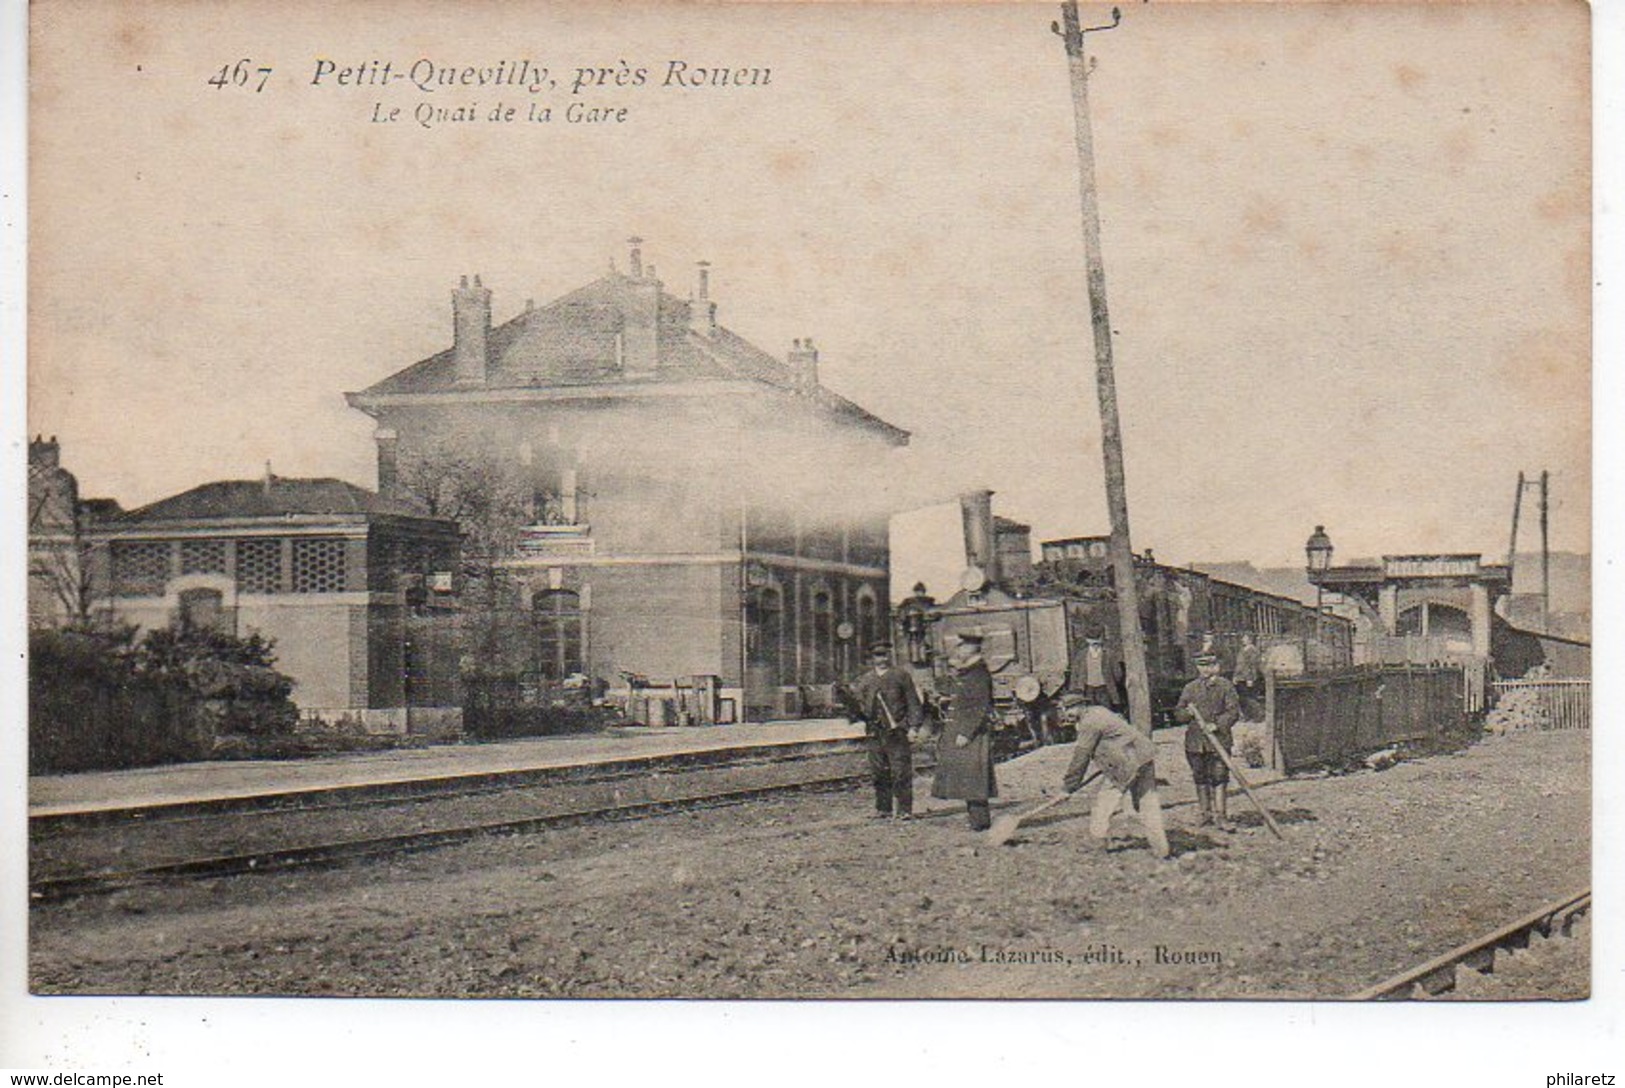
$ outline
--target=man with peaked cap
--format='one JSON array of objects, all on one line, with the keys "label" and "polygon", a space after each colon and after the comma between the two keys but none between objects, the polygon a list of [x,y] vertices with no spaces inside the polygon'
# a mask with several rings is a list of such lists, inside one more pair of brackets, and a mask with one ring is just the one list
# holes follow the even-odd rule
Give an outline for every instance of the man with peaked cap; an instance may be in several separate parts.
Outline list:
[{"label": "man with peaked cap", "polygon": [[[1239,698],[1233,684],[1221,675],[1217,655],[1203,652],[1196,657],[1198,676],[1184,687],[1173,715],[1176,720],[1187,723],[1183,746],[1196,786],[1200,811],[1199,826],[1214,825],[1221,831],[1233,830],[1228,820],[1226,790],[1229,772],[1223,760],[1213,749],[1213,743],[1221,744],[1227,754],[1232,750],[1232,728],[1240,718]],[[1212,730],[1211,738],[1197,721],[1198,715]]]},{"label": "man with peaked cap", "polygon": [[876,810],[873,818],[911,819],[913,804],[913,772],[911,738],[923,721],[922,705],[912,678],[907,671],[891,664],[891,644],[877,643],[869,649],[871,667],[849,685],[851,710],[866,723],[869,766],[873,782]]},{"label": "man with peaked cap", "polygon": [[936,798],[965,800],[970,827],[980,832],[991,827],[989,799],[997,794],[992,761],[992,732],[994,709],[991,673],[982,656],[983,637],[979,633],[961,632],[950,657],[952,703],[939,740],[933,794]]}]

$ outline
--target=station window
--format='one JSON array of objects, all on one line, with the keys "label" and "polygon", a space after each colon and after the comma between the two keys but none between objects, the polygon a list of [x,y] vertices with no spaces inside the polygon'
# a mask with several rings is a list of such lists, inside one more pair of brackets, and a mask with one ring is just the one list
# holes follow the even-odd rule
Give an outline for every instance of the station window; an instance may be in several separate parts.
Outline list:
[{"label": "station window", "polygon": [[834,623],[832,598],[828,590],[819,590],[812,598],[810,620],[810,648],[812,655],[811,683],[827,683],[834,679]]},{"label": "station window", "polygon": [[119,594],[152,596],[162,594],[169,577],[170,543],[158,541],[118,542],[113,544],[111,554],[115,589]]},{"label": "station window", "polygon": [[277,539],[254,539],[241,541],[237,545],[236,576],[239,593],[276,593],[282,591],[282,541]]},{"label": "station window", "polygon": [[300,538],[293,542],[293,590],[297,593],[315,593],[338,592],[345,590],[345,541],[341,538]]},{"label": "station window", "polygon": [[182,575],[201,574],[224,574],[226,570],[226,554],[227,542],[223,540],[198,540],[196,541],[184,541],[181,546],[181,571]]},{"label": "station window", "polygon": [[777,586],[761,586],[750,598],[747,617],[747,651],[749,663],[769,670],[775,678],[779,677],[782,659],[783,621],[783,594]]},{"label": "station window", "polygon": [[583,635],[584,615],[579,594],[572,591],[559,589],[537,594],[532,605],[537,654],[537,670],[542,679],[559,681],[585,671],[583,651]]}]

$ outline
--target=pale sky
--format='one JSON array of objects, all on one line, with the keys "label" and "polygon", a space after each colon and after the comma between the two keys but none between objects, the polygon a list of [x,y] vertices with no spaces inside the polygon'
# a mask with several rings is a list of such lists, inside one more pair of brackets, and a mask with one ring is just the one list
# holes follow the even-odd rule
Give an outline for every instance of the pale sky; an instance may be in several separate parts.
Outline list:
[{"label": "pale sky", "polygon": [[[499,321],[592,280],[635,232],[673,294],[687,294],[697,259],[711,260],[720,322],[778,355],[799,335],[818,340],[824,383],[916,435],[895,471],[922,504],[978,484],[998,490],[997,511],[1034,524],[1036,538],[1106,531],[1066,64],[1050,6],[753,8],[392,4],[386,20],[369,4],[108,5],[47,0],[35,7],[29,430],[57,434],[85,493],[140,504],[209,480],[276,472],[374,482],[370,422],[341,397],[450,344],[450,290],[459,275],[481,273]],[[1089,38],[1099,192],[1135,545],[1168,560],[1300,564],[1305,536],[1322,522],[1345,557],[1431,550],[1504,551],[1517,471],[1553,472],[1553,547],[1589,547],[1589,13],[1581,3],[1453,6],[1127,5],[1121,29]],[[310,86],[318,58],[488,66],[523,59],[553,68],[558,90]],[[940,505],[897,520],[894,588],[951,577],[961,563],[956,512]],[[473,104],[482,116],[497,104],[554,106],[553,123],[414,125],[412,107]],[[767,87],[658,88],[669,60],[771,68]],[[570,95],[576,66],[647,67],[648,85]],[[264,92],[207,85],[221,64],[244,56],[274,69]],[[626,124],[590,127],[563,122],[570,100],[630,108]],[[404,123],[369,124],[374,102],[403,107]]]}]

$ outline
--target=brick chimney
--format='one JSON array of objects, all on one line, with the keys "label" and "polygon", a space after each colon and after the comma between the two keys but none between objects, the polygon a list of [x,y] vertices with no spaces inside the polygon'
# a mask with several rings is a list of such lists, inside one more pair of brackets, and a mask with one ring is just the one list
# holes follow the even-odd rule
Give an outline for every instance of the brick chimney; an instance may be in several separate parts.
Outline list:
[{"label": "brick chimney", "polygon": [[698,272],[696,294],[690,301],[689,320],[690,327],[694,332],[707,337],[714,336],[717,330],[716,315],[717,308],[715,302],[710,299],[709,276],[710,262],[702,260],[697,263]]},{"label": "brick chimney", "polygon": [[818,352],[810,337],[804,340],[800,339],[795,340],[787,358],[795,389],[801,392],[808,392],[818,387]]},{"label": "brick chimney", "polygon": [[31,467],[48,468],[60,468],[60,447],[55,434],[48,439],[41,435],[30,441],[28,462]]},{"label": "brick chimney", "polygon": [[399,442],[398,433],[392,428],[379,427],[375,431],[374,436],[377,454],[377,489],[380,495],[391,496],[397,491],[399,483],[398,460],[398,450]]},{"label": "brick chimney", "polygon": [[659,367],[658,330],[660,283],[655,277],[653,265],[647,268],[647,275],[642,259],[642,238],[629,238],[631,272],[623,308],[621,364],[627,374],[646,374],[655,372]]},{"label": "brick chimney", "polygon": [[457,385],[481,385],[485,383],[488,351],[488,336],[491,326],[491,292],[482,285],[479,276],[475,274],[471,288],[467,276],[462,277],[459,285],[453,292],[455,379]]}]

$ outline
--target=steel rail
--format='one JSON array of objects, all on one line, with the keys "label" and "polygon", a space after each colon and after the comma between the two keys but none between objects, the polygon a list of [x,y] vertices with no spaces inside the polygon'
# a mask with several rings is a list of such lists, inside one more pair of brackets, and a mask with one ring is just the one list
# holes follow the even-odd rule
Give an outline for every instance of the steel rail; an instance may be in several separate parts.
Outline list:
[{"label": "steel rail", "polygon": [[1496,950],[1526,948],[1533,933],[1549,938],[1555,932],[1567,936],[1577,917],[1588,912],[1591,905],[1591,892],[1589,888],[1549,903],[1533,912],[1487,935],[1463,944],[1442,955],[1349,996],[1350,1001],[1406,1000],[1415,999],[1417,986],[1428,995],[1443,993],[1456,987],[1456,971],[1463,966],[1492,973]]},{"label": "steel rail", "polygon": [[777,794],[831,790],[869,779],[868,769],[794,782],[719,791],[688,798],[675,798],[576,809],[568,811],[440,829],[338,841],[274,850],[192,859],[127,870],[63,876],[30,882],[29,896],[32,903],[50,902],[85,895],[107,893],[155,883],[236,875],[368,859],[433,849],[492,835],[525,833],[554,827],[645,818],[683,811],[730,806]]}]

